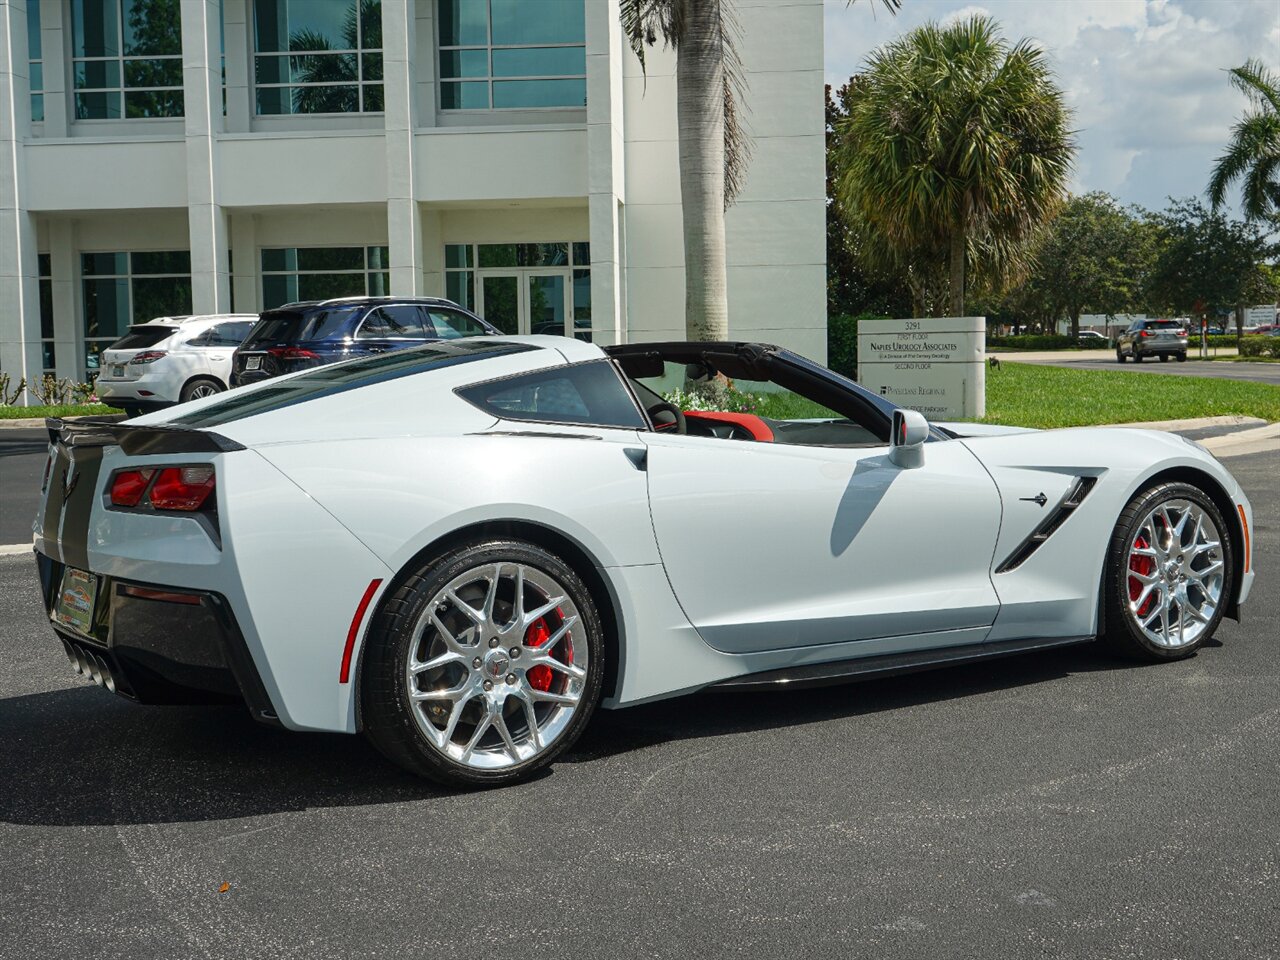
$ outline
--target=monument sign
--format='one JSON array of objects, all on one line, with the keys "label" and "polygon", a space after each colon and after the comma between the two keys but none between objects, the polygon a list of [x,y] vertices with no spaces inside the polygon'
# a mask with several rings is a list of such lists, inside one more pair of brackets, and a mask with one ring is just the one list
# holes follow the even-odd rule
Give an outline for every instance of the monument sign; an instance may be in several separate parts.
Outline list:
[{"label": "monument sign", "polygon": [[985,414],[985,344],[986,322],[984,317],[864,320],[858,326],[858,380],[861,385],[903,407],[918,411],[930,419],[954,419],[980,417]]}]

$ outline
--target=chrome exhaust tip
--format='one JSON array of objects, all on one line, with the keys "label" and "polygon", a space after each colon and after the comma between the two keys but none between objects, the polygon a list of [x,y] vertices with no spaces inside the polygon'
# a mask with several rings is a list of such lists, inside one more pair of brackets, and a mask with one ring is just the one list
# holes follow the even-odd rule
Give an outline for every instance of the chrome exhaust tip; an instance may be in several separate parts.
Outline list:
[{"label": "chrome exhaust tip", "polygon": [[89,672],[93,682],[99,686],[103,686],[104,682],[97,658],[92,654],[86,654]]},{"label": "chrome exhaust tip", "polygon": [[75,651],[71,644],[64,640],[64,650],[72,668],[76,674],[82,674],[82,667]]},{"label": "chrome exhaust tip", "polygon": [[98,662],[102,679],[102,686],[110,692],[116,693],[116,684],[112,673],[107,663],[104,659],[98,658]]}]

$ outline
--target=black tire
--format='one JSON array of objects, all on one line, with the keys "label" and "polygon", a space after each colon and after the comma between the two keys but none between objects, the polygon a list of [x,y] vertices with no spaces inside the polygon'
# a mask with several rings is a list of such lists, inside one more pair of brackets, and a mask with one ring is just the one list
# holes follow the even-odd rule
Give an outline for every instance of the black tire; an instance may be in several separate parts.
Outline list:
[{"label": "black tire", "polygon": [[1125,363],[1125,357],[1121,349],[1117,347],[1115,352],[1116,358],[1117,363]]},{"label": "black tire", "polygon": [[1135,363],[1141,363],[1144,359],[1142,354],[1135,349],[1133,353],[1133,359]]},{"label": "black tire", "polygon": [[[1099,617],[1099,637],[1112,652],[1129,659],[1151,662],[1167,662],[1192,656],[1214,634],[1231,602],[1234,586],[1233,529],[1229,526],[1212,499],[1199,488],[1186,482],[1161,483],[1135,495],[1119,516],[1108,547]],[[1145,518],[1160,504],[1179,499],[1192,502],[1208,514],[1220,533],[1224,568],[1222,594],[1213,615],[1200,635],[1187,645],[1171,649],[1159,646],[1144,634],[1129,613],[1129,546]]]},{"label": "black tire", "polygon": [[192,400],[222,392],[227,388],[217,379],[210,377],[196,377],[187,382],[183,387],[180,394],[180,402],[184,403]]},{"label": "black tire", "polygon": [[[519,540],[502,539],[477,542],[458,547],[416,569],[382,602],[370,626],[358,682],[364,734],[382,754],[405,769],[451,787],[496,787],[519,782],[550,764],[576,741],[592,716],[600,696],[604,667],[603,627],[593,596],[580,577],[564,560],[540,546]],[[481,565],[500,562],[526,565],[556,580],[578,610],[582,631],[573,630],[573,644],[587,643],[587,671],[580,698],[568,723],[552,744],[522,762],[498,769],[484,770],[458,762],[441,751],[420,729],[405,679],[405,670],[416,626],[435,596],[456,578]]]},{"label": "black tire", "polygon": [[1161,363],[1167,362],[1169,358],[1169,354],[1165,353],[1158,355]]},{"label": "black tire", "polygon": [[1186,362],[1187,358],[1187,352],[1181,352],[1176,354],[1176,358],[1177,362]]}]

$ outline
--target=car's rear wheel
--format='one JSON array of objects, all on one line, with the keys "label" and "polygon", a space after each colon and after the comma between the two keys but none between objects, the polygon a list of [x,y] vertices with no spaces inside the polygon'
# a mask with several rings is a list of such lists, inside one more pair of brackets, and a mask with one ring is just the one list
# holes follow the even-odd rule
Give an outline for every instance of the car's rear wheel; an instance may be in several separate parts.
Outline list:
[{"label": "car's rear wheel", "polygon": [[1214,503],[1200,488],[1181,482],[1160,484],[1136,495],[1119,517],[1109,547],[1100,620],[1104,638],[1116,652],[1138,660],[1165,661],[1189,657],[1213,635],[1230,603],[1234,580],[1231,531]]},{"label": "car's rear wheel", "polygon": [[212,396],[224,391],[223,385],[215,379],[206,377],[198,377],[187,382],[182,389],[180,396],[180,403]]},{"label": "car's rear wheel", "polygon": [[603,672],[603,632],[592,594],[574,570],[558,556],[534,544],[505,539],[462,546],[411,575],[384,602],[370,629],[360,683],[364,732],[382,753],[411,771],[454,786],[492,786],[516,782],[547,765],[579,737],[599,698]]},{"label": "car's rear wheel", "polygon": [[1158,355],[1161,363],[1167,362],[1169,358],[1169,354],[1165,353]]},{"label": "car's rear wheel", "polygon": [[1176,360],[1179,362],[1186,362],[1187,358],[1187,352],[1179,352],[1176,356]]},{"label": "car's rear wheel", "polygon": [[1124,363],[1125,357],[1121,349],[1118,346],[1115,352],[1116,356],[1116,361],[1119,363]]}]

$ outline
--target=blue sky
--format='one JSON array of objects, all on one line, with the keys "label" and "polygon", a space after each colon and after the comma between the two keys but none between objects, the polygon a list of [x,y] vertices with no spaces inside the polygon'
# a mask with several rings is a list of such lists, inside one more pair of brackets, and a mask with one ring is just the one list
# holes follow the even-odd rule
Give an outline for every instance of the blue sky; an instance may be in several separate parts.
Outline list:
[{"label": "blue sky", "polygon": [[1256,56],[1280,71],[1280,0],[987,0],[978,3],[953,0],[905,0],[896,18],[888,14],[878,0],[825,0],[826,82],[838,85],[858,70],[868,52],[900,33],[929,20],[944,20],[986,11],[1002,23],[1006,38],[1034,37],[1048,51],[1075,117],[1079,146],[1072,190],[1105,190],[1125,201],[1158,209],[1168,196],[1202,195],[1214,160],[1221,153],[1233,122],[1246,108],[1245,98],[1230,88],[1224,70]]}]

